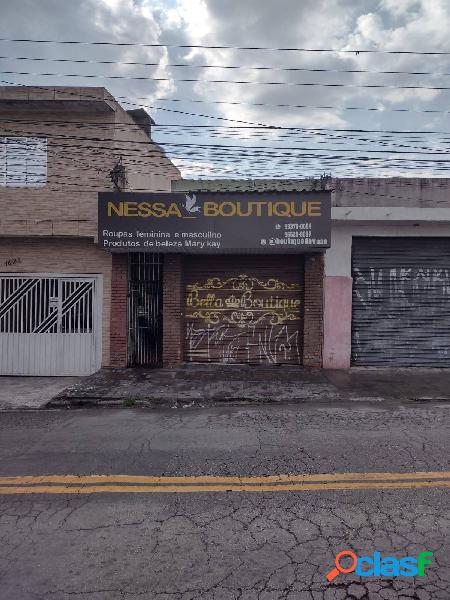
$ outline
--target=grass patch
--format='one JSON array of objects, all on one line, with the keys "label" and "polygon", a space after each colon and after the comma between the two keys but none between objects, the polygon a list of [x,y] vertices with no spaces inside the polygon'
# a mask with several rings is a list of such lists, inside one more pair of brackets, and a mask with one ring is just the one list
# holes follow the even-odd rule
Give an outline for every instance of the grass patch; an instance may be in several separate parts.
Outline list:
[{"label": "grass patch", "polygon": [[139,398],[133,397],[129,397],[123,400],[123,406],[128,407],[132,407],[136,406],[138,399]]}]

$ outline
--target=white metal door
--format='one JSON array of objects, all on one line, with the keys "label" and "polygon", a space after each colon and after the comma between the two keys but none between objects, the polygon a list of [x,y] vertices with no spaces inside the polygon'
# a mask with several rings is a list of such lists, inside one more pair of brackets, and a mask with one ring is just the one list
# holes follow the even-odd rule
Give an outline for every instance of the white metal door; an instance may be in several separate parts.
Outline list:
[{"label": "white metal door", "polygon": [[83,276],[22,274],[2,274],[0,278],[0,375],[85,375],[95,372],[101,365],[100,330],[100,278]]}]

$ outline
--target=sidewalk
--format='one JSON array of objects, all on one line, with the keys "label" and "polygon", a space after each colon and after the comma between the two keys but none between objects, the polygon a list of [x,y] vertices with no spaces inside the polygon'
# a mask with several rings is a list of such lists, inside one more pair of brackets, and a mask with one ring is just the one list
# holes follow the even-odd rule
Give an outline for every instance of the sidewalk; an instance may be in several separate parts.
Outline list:
[{"label": "sidewalk", "polygon": [[287,366],[196,365],[192,364],[173,369],[119,369],[113,370],[103,369],[88,377],[0,377],[0,410],[30,408],[97,406],[167,406],[171,407],[206,406],[221,404],[270,403],[328,403],[393,401],[398,402],[450,402],[450,369],[429,369],[421,368],[395,369],[355,368],[345,371],[318,370]]},{"label": "sidewalk", "polygon": [[0,410],[17,409],[25,409],[41,408],[54,397],[65,390],[68,386],[72,386],[83,379],[82,377],[28,377],[6,376],[0,376]]},{"label": "sidewalk", "polygon": [[405,402],[450,401],[450,369],[390,369],[356,368],[346,371],[315,370],[288,366],[273,367],[230,365],[198,365],[192,364],[173,369],[140,370],[136,369],[102,370],[88,377],[83,378],[56,395],[47,405],[51,407],[72,406],[159,406],[184,407],[193,405],[202,406],[219,404],[262,403],[338,403],[354,401],[365,402],[398,401]]}]

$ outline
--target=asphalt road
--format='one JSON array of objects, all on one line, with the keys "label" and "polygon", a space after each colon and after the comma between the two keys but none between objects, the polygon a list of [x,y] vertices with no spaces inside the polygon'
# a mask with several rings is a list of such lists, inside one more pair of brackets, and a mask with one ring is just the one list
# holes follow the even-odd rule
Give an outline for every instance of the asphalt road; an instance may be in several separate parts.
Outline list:
[{"label": "asphalt road", "polygon": [[[450,487],[438,483],[444,471],[449,483],[450,405],[357,405],[349,407],[279,406],[209,409],[36,411],[0,413],[0,518],[0,600],[84,599],[89,600],[195,600],[307,600],[388,599],[448,600],[450,596]],[[341,573],[330,583],[326,578],[338,552],[349,549],[359,556],[414,556],[426,550],[435,554],[421,577],[363,576]],[[23,477],[47,475],[163,476],[167,478],[145,490],[146,481],[107,479],[112,491],[81,489],[72,489],[64,476],[58,484],[46,477],[43,493],[26,493],[37,481]],[[283,479],[273,491],[260,490],[277,476],[328,474],[328,481],[317,483],[314,477],[296,481],[294,490],[282,489]],[[226,477],[247,476],[251,490],[234,489]],[[346,481],[336,484],[336,474],[358,473],[359,484]],[[384,488],[370,473],[395,473]],[[210,483],[190,477],[211,475],[218,492],[206,489]],[[431,487],[413,487],[418,477]],[[199,491],[185,492],[194,480]],[[417,472],[434,473],[434,480]]]}]

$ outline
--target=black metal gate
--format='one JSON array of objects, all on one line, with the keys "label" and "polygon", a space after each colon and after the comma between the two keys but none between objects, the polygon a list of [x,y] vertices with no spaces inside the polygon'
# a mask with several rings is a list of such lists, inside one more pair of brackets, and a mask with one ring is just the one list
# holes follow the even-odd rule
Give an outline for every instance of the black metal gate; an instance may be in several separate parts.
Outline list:
[{"label": "black metal gate", "polygon": [[161,365],[162,355],[162,255],[147,253],[129,253],[129,294],[128,317],[129,321],[128,348],[128,366],[153,367]]},{"label": "black metal gate", "polygon": [[354,365],[371,366],[417,366],[450,367],[450,240],[446,238],[411,238],[354,238],[352,252],[353,300],[352,344],[352,361]]}]

